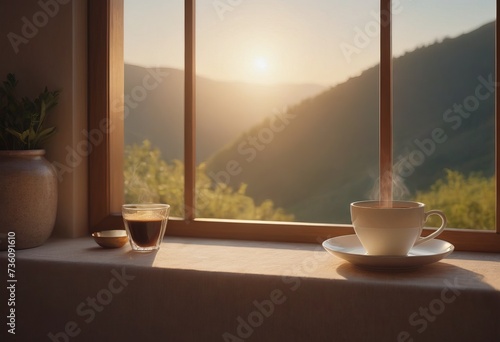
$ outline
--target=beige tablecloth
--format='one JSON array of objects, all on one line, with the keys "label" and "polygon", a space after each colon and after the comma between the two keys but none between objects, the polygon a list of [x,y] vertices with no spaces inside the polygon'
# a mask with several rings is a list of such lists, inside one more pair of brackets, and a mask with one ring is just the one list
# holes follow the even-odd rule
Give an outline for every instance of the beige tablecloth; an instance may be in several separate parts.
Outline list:
[{"label": "beige tablecloth", "polygon": [[[120,249],[105,250],[97,246],[91,238],[62,240],[54,238],[39,248],[16,251],[15,316],[15,338],[22,341],[363,341],[500,341],[500,255],[456,252],[440,262],[407,272],[377,272],[360,269],[327,253],[318,245],[171,238],[167,237],[158,252],[146,254],[132,252],[128,245]],[[9,332],[9,292],[6,274],[7,252],[1,252],[0,256],[3,279],[0,304],[2,308],[1,341],[15,340]]]}]

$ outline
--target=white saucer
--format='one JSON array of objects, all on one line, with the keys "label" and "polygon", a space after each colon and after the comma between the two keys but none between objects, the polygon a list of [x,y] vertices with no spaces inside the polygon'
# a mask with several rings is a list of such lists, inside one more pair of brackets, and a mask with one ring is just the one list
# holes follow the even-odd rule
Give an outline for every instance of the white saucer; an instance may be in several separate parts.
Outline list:
[{"label": "white saucer", "polygon": [[413,247],[407,256],[379,256],[367,255],[356,234],[332,238],[325,240],[322,244],[326,251],[353,264],[363,267],[382,269],[400,269],[413,268],[427,264],[433,263],[438,261],[450,254],[454,250],[454,246],[446,241],[435,239],[430,240]]}]

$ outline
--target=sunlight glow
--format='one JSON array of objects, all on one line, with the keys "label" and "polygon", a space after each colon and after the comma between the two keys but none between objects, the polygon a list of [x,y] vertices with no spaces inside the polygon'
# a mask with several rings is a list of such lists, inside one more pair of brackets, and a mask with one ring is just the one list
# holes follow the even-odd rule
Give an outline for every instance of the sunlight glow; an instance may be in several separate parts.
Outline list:
[{"label": "sunlight glow", "polygon": [[254,67],[259,71],[265,71],[268,69],[269,65],[266,59],[262,57],[259,57],[254,60]]},{"label": "sunlight glow", "polygon": [[[378,64],[379,60],[379,34],[370,33],[369,29],[377,26],[380,2],[376,0],[354,0],[350,1],[328,0],[274,0],[232,1],[197,0],[196,69],[199,75],[218,80],[266,83],[311,83],[331,86],[345,81]],[[184,0],[125,0],[124,55],[127,63],[152,67],[161,66],[184,69]],[[421,0],[417,1],[394,1],[398,14],[394,15],[393,54],[398,56],[422,46],[431,44],[446,37],[456,37],[495,19],[495,0]],[[420,19],[426,17],[426,25],[417,26]]]}]

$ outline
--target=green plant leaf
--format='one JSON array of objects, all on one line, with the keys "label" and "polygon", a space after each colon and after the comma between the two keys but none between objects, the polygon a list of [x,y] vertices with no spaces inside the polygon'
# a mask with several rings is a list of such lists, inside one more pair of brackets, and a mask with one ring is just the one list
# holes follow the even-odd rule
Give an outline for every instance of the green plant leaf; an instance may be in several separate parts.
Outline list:
[{"label": "green plant leaf", "polygon": [[29,132],[28,141],[34,141],[36,137],[37,134],[33,127],[30,127]]},{"label": "green plant leaf", "polygon": [[22,132],[18,132],[10,128],[6,128],[6,131],[15,137],[18,138],[21,143],[24,144],[26,143],[26,139],[29,135],[29,130],[26,130],[21,133]]},{"label": "green plant leaf", "polygon": [[60,91],[48,91],[47,86],[36,98],[32,99],[25,97],[18,97],[16,93],[17,80],[14,74],[8,74],[6,80],[0,83],[0,149],[6,150],[19,149],[29,149],[42,148],[41,144],[55,133],[55,127],[44,129],[43,125],[46,121],[49,110],[57,105]]},{"label": "green plant leaf", "polygon": [[42,100],[40,106],[40,112],[39,127],[41,127],[42,126],[45,119],[46,113],[46,104],[44,100]]},{"label": "green plant leaf", "polygon": [[36,138],[33,142],[34,148],[36,148],[40,146],[42,144],[49,138],[56,133],[56,129],[55,127],[51,127],[46,129],[45,129],[38,133]]}]

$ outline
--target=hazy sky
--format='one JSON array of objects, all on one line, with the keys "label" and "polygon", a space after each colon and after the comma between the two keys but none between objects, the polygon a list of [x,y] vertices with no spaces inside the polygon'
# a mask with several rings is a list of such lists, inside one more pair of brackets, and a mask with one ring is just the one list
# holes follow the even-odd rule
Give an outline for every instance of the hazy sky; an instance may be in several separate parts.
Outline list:
[{"label": "hazy sky", "polygon": [[[221,80],[234,80],[264,83],[316,83],[326,85],[333,85],[358,74],[363,70],[378,63],[379,53],[379,35],[377,23],[379,0],[198,0],[197,4],[197,70],[198,74]],[[393,51],[395,56],[446,37],[454,37],[474,29],[495,19],[495,0],[393,0]],[[184,45],[183,40],[184,0],[125,0],[125,62],[146,66],[163,66],[183,68]]]}]

